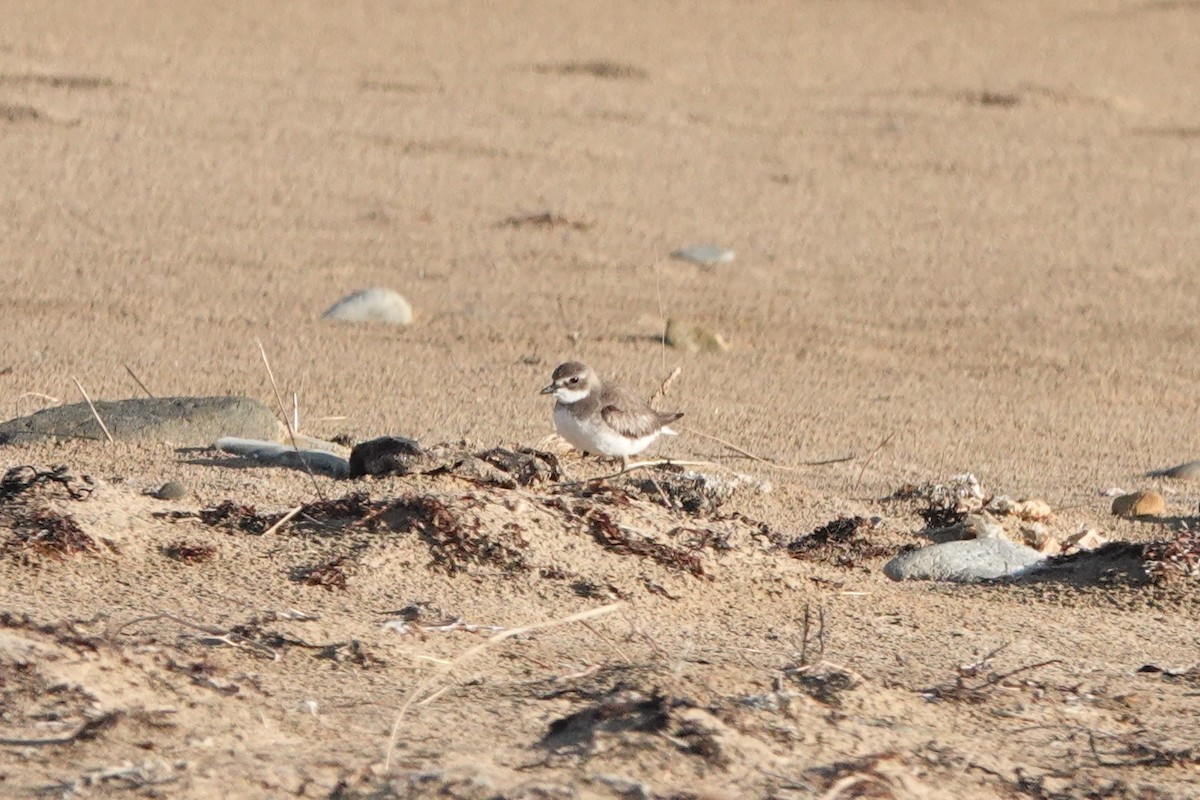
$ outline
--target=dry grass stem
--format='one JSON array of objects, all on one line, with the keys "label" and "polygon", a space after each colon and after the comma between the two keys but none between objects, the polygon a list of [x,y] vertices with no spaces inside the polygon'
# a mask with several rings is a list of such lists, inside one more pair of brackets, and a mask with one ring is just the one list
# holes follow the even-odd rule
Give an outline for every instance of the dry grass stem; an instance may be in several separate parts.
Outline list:
[{"label": "dry grass stem", "polygon": [[558,484],[558,486],[574,486],[586,483],[609,480],[637,470],[666,465],[683,466],[707,466],[718,467],[722,465],[707,461],[683,461],[668,459],[658,459],[649,461],[630,463],[617,472],[578,481],[569,481]]},{"label": "dry grass stem", "polygon": [[864,461],[860,469],[854,485],[851,491],[851,495],[857,493],[859,487],[866,469],[869,465],[882,449],[888,445],[895,436],[896,432],[892,432],[882,440]]},{"label": "dry grass stem", "polygon": [[14,417],[20,417],[22,414],[21,406],[22,402],[25,398],[36,398],[44,400],[56,405],[62,403],[61,399],[43,393],[30,391],[32,392],[25,392],[18,396],[14,404]]},{"label": "dry grass stem", "polygon": [[134,372],[128,364],[124,364],[122,365],[129,375],[133,380],[149,398],[154,399],[155,395],[149,390],[143,382]]},{"label": "dry grass stem", "polygon": [[285,515],[263,532],[262,536],[267,536],[273,533],[279,529],[299,513],[303,509],[303,505],[290,509]]},{"label": "dry grass stem", "polygon": [[113,724],[122,716],[122,712],[116,711],[109,711],[80,724],[70,731],[60,735],[41,738],[0,738],[0,746],[27,747],[69,744],[81,739],[92,738],[96,732]]},{"label": "dry grass stem", "polygon": [[274,661],[279,660],[280,656],[278,652],[268,646],[236,633],[214,626],[206,625],[186,619],[174,614],[164,612],[132,619],[122,624],[113,632],[114,636],[123,632],[126,628],[145,622],[155,621],[164,619],[205,634],[213,641],[217,641],[235,648],[254,650],[267,654]]},{"label": "dry grass stem", "polygon": [[680,367],[676,367],[661,383],[659,387],[651,397],[649,401],[650,405],[655,405],[659,400],[667,395],[672,384],[682,371]]},{"label": "dry grass stem", "polygon": [[82,385],[76,378],[72,377],[72,380],[79,390],[106,437],[109,443],[113,443],[114,439],[98,412],[95,406]]},{"label": "dry grass stem", "polygon": [[[485,641],[466,650],[447,663],[438,667],[434,673],[411,690],[398,712],[391,730],[386,750],[384,769],[389,771],[397,738],[406,713],[422,694],[459,664],[510,638],[531,632],[589,620],[617,611],[625,605],[622,601],[579,612],[563,618],[506,629],[490,637]],[[424,698],[427,700],[444,692],[444,687],[433,694]]]},{"label": "dry grass stem", "polygon": [[819,466],[846,462],[852,460],[854,456],[849,456],[810,462],[805,462],[795,465],[785,465],[768,458],[758,456],[726,440],[716,436],[680,426],[679,430],[718,443],[742,456],[764,464],[772,468],[787,471],[797,471],[804,467]]},{"label": "dry grass stem", "polygon": [[[300,450],[296,437],[296,432],[287,415],[281,395],[262,341],[256,337],[255,341],[258,347],[277,401],[280,413],[284,420],[293,447],[298,453]],[[299,460],[304,467],[312,482],[316,493],[319,498],[323,503],[326,499],[306,458],[301,457]]]}]

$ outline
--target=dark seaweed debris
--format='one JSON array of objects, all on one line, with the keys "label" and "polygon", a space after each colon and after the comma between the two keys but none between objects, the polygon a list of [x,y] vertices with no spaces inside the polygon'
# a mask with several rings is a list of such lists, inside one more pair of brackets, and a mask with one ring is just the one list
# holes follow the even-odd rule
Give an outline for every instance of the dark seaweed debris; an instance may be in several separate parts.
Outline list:
[{"label": "dark seaweed debris", "polygon": [[451,574],[462,572],[472,565],[493,565],[506,572],[519,572],[530,568],[522,551],[527,545],[519,526],[514,523],[507,524],[499,533],[490,535],[484,532],[478,517],[463,523],[444,502],[431,495],[413,495],[394,501],[385,514],[391,527],[400,530],[416,530],[429,547],[433,558],[432,564]]},{"label": "dark seaweed debris", "polygon": [[862,560],[892,554],[887,549],[871,543],[862,533],[871,530],[879,520],[857,517],[840,517],[787,544],[787,553],[794,558],[827,561],[841,567],[859,566]]}]

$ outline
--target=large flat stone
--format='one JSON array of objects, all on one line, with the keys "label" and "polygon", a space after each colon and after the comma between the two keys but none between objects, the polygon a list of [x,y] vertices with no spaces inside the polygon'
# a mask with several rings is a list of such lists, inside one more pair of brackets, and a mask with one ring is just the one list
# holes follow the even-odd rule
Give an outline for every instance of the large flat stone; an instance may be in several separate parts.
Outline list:
[{"label": "large flat stone", "polygon": [[[223,436],[278,440],[283,428],[274,415],[263,403],[244,397],[220,396],[212,397],[140,398],[95,403],[96,409],[114,439],[120,441],[153,441],[185,446],[208,446]],[[105,440],[105,436],[88,405],[83,402],[41,410],[34,414],[0,423],[0,444],[15,444],[64,439]]]},{"label": "large flat stone", "polygon": [[958,582],[974,582],[1012,576],[1044,560],[1045,556],[1037,550],[1002,539],[986,538],[946,542],[904,553],[888,562],[884,568],[884,573],[894,580],[936,580]]}]

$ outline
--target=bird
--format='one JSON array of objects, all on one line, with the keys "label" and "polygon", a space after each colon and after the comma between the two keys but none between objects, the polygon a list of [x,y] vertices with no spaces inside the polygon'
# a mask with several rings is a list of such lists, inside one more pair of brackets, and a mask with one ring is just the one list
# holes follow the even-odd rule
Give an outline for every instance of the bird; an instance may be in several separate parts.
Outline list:
[{"label": "bird", "polygon": [[570,361],[561,364],[553,370],[551,383],[540,390],[540,394],[553,395],[556,399],[553,416],[557,433],[580,452],[622,460],[622,471],[629,468],[628,458],[646,449],[661,435],[678,435],[669,425],[683,416],[683,412],[664,412],[655,410],[649,404],[618,385],[604,382],[592,368],[582,362]]}]

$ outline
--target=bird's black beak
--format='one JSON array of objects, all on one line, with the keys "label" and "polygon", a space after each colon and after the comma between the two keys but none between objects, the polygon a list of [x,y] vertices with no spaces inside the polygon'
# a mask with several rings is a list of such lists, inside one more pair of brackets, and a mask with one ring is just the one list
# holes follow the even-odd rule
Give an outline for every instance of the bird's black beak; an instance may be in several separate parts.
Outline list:
[{"label": "bird's black beak", "polygon": [[555,392],[557,387],[553,383],[542,388],[539,393],[543,395],[552,394]]}]

